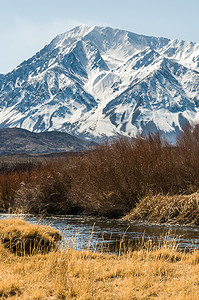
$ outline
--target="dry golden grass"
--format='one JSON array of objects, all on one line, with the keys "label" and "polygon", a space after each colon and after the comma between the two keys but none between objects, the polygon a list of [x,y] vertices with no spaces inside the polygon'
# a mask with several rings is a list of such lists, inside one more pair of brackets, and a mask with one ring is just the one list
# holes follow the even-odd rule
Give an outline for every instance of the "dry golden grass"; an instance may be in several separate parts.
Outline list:
[{"label": "dry golden grass", "polygon": [[137,205],[124,219],[129,219],[129,220],[150,222],[180,224],[199,225],[199,193],[197,192],[190,195],[177,195],[171,196],[167,195],[167,196],[159,194],[157,195],[150,195],[143,198]]},{"label": "dry golden grass", "polygon": [[13,252],[17,253],[19,255],[30,254],[34,254],[38,252],[47,253],[52,250],[57,249],[57,244],[61,239],[61,235],[59,231],[52,228],[48,226],[40,226],[31,224],[23,220],[19,219],[7,219],[0,221],[0,240],[3,245],[7,248]]},{"label": "dry golden grass", "polygon": [[190,254],[179,253],[174,250],[163,248],[161,249],[152,251],[142,250],[120,256],[104,254],[92,253],[87,251],[79,252],[69,249],[46,255],[38,255],[27,257],[18,257],[1,249],[0,256],[0,266],[2,275],[0,279],[0,292],[1,298],[24,299],[113,299],[199,299],[199,253],[197,252]]},{"label": "dry golden grass", "polygon": [[47,254],[38,254],[30,256],[18,256],[12,253],[1,244],[0,249],[0,299],[59,299],[104,300],[119,299],[123,300],[138,299],[199,299],[199,252],[187,253],[181,253],[172,248],[168,248],[166,244],[155,250],[143,249],[121,255],[94,253],[87,251],[77,251],[68,248]]}]

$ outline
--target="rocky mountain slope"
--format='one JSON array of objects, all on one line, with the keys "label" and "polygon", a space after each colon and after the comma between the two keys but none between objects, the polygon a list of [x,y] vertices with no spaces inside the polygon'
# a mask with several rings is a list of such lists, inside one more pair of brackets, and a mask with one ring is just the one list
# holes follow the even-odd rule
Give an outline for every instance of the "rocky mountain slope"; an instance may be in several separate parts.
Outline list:
[{"label": "rocky mountain slope", "polygon": [[144,36],[121,30],[108,27],[96,27],[79,26],[58,36],[49,44],[31,58],[20,65],[10,73],[0,76],[0,128],[11,127],[18,127],[27,129],[34,132],[40,132],[56,130],[66,132],[80,136],[95,139],[121,134],[128,135],[145,134],[159,130],[172,142],[187,123],[193,124],[199,122],[199,44],[177,40]]}]

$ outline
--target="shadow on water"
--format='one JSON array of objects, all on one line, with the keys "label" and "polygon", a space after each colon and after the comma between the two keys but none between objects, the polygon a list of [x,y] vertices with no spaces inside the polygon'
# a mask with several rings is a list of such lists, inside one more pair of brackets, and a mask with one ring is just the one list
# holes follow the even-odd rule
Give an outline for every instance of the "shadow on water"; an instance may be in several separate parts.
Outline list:
[{"label": "shadow on water", "polygon": [[[59,216],[44,218],[40,218],[33,216],[24,215],[23,218],[32,223],[38,223],[47,225],[60,230],[63,236],[63,241],[70,247],[81,250],[81,249],[100,250],[105,249],[111,252],[127,251],[127,249],[137,250],[142,247],[155,247],[166,240],[169,243],[177,245],[177,249],[182,250],[199,249],[199,227],[154,225],[148,224],[136,224],[124,221],[102,218],[79,216]],[[2,219],[10,217],[14,217],[14,215],[1,214],[0,217]]]}]

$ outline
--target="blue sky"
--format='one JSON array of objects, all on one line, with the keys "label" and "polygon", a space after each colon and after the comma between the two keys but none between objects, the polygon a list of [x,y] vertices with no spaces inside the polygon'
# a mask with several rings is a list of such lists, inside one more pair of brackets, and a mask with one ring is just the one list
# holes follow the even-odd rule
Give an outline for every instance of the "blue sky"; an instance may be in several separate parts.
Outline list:
[{"label": "blue sky", "polygon": [[192,41],[199,42],[199,19],[198,15],[199,9],[199,1],[197,0],[135,0],[96,0],[70,0],[6,0],[0,0],[0,39],[1,43],[0,52],[0,73],[6,73],[10,71],[24,60],[32,56],[45,45],[51,41],[57,34],[64,32],[80,24],[110,26],[142,34],[167,37],[173,39],[177,38]]}]

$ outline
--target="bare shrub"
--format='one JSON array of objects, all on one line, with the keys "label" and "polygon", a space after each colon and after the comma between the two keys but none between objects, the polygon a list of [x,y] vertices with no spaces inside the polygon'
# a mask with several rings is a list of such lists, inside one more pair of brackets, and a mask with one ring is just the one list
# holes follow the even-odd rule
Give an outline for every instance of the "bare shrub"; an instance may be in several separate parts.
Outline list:
[{"label": "bare shrub", "polygon": [[30,184],[26,184],[23,182],[22,182],[19,189],[15,192],[15,197],[14,208],[16,209],[20,209],[26,213],[42,213],[43,207],[41,207],[41,203],[42,195],[39,185],[35,186],[33,186]]},{"label": "bare shrub", "polygon": [[52,214],[75,214],[79,213],[94,214],[113,217],[123,215],[129,212],[142,199],[148,195],[155,195],[160,194],[164,195],[189,194],[196,192],[199,188],[199,166],[198,162],[199,154],[199,126],[193,128],[186,128],[183,134],[180,136],[176,146],[171,146],[162,138],[160,134],[151,134],[147,137],[130,138],[122,137],[116,139],[110,142],[105,142],[92,151],[77,154],[61,158],[45,161],[31,169],[25,170],[14,170],[13,172],[0,174],[0,198],[1,210],[4,211],[10,207],[24,207],[28,212],[38,213],[42,211]]}]

